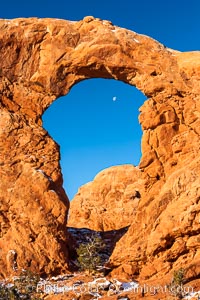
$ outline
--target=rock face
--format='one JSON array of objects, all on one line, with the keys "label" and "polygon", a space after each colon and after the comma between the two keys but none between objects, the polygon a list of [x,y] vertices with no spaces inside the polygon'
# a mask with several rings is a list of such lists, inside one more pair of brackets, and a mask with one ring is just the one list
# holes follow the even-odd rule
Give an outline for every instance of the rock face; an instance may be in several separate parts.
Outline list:
[{"label": "rock face", "polygon": [[142,178],[140,170],[131,165],[127,165],[123,166],[115,166],[102,171],[93,179],[95,180],[81,187],[71,203],[68,226],[79,228],[89,228],[98,231],[103,231],[116,230],[131,225],[133,219],[136,214],[139,201],[141,199],[144,188],[144,181]]},{"label": "rock face", "polygon": [[149,98],[141,108],[140,121],[143,130],[142,147],[142,156],[139,168],[129,166],[112,168],[104,171],[96,177],[94,181],[81,189],[75,199],[70,212],[70,222],[74,225],[76,216],[76,226],[85,226],[97,230],[106,230],[119,228],[131,224],[129,230],[117,244],[110,260],[110,265],[114,268],[113,275],[123,271],[144,280],[168,276],[173,269],[184,267],[189,281],[198,277],[200,270],[199,252],[200,228],[199,217],[200,201],[200,183],[199,179],[200,161],[199,153],[200,147],[200,52],[181,53],[167,48],[151,38],[115,26],[107,21],[86,17],[83,21],[75,22],[47,19],[30,19],[0,20],[0,124],[0,160],[0,221],[0,277],[6,276],[23,268],[30,268],[41,273],[56,273],[67,270],[70,240],[65,230],[69,203],[62,186],[62,178],[59,162],[59,147],[42,127],[41,117],[46,108],[58,97],[67,94],[72,86],[82,80],[95,77],[113,78],[135,86]]}]

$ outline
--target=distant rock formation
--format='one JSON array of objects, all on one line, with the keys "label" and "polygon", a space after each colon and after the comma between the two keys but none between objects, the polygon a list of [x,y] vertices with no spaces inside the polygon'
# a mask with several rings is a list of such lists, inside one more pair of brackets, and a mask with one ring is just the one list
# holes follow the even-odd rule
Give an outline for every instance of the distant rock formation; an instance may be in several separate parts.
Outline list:
[{"label": "distant rock formation", "polygon": [[[26,268],[46,274],[59,273],[68,269],[70,240],[66,228],[69,201],[62,187],[62,178],[59,161],[59,147],[42,127],[41,117],[44,111],[57,98],[68,93],[72,86],[82,80],[90,78],[111,78],[125,82],[136,87],[148,97],[141,109],[140,122],[143,130],[142,145],[142,156],[139,168],[128,166],[117,167],[104,171],[95,178],[94,182],[80,189],[71,207],[69,223],[74,224],[76,215],[76,227],[87,225],[94,230],[108,230],[130,225],[128,232],[117,243],[110,260],[110,266],[114,268],[113,275],[127,273],[131,276],[139,276],[140,280],[156,280],[167,277],[175,269],[182,267],[186,270],[186,276],[190,281],[198,278],[200,271],[200,214],[200,155],[200,52],[191,52],[183,53],[169,49],[151,38],[115,26],[108,21],[86,17],[81,21],[75,22],[53,19],[26,19],[0,20],[0,148],[0,276],[4,277]],[[96,213],[93,206],[95,201]]]},{"label": "distant rock formation", "polygon": [[132,222],[137,212],[138,205],[143,193],[144,187],[144,181],[140,170],[131,165],[125,165],[123,166],[115,166],[102,171],[95,178],[93,182],[90,182],[81,187],[71,203],[68,226],[79,228],[89,228],[98,231],[103,231],[116,230],[131,225]]}]

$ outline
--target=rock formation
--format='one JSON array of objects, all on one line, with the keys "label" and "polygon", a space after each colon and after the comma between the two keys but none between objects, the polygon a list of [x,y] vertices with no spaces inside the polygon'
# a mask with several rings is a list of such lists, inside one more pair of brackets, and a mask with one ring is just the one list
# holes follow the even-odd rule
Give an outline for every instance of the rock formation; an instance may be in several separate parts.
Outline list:
[{"label": "rock formation", "polygon": [[131,165],[126,165],[122,166],[115,166],[102,171],[95,177],[93,182],[90,182],[80,188],[70,205],[70,210],[68,226],[79,228],[89,228],[98,231],[103,231],[116,230],[131,225],[133,219],[137,211],[137,207],[142,195],[144,188],[144,181],[141,177],[141,171],[137,168]]},{"label": "rock formation", "polygon": [[[131,224],[129,230],[117,244],[110,260],[110,266],[114,268],[113,275],[124,272],[132,276],[139,276],[140,280],[147,280],[167,277],[173,269],[184,268],[189,281],[199,277],[200,269],[200,252],[199,248],[200,232],[199,214],[200,202],[200,181],[199,177],[200,163],[200,100],[200,52],[191,52],[183,53],[169,49],[149,37],[115,26],[110,22],[86,16],[82,21],[74,22],[53,19],[28,19],[0,20],[0,106],[1,110],[0,145],[1,149],[0,190],[0,273],[1,277],[14,273],[22,268],[27,268],[44,273],[58,273],[68,269],[70,238],[65,230],[69,203],[62,186],[62,178],[59,161],[59,147],[42,127],[41,115],[55,99],[68,93],[72,86],[82,80],[95,77],[111,78],[125,82],[136,87],[149,98],[141,108],[140,121],[143,130],[142,147],[142,157],[139,167],[117,167],[104,171],[95,178],[94,182],[80,190],[70,212],[70,222],[73,223],[73,214],[80,215],[80,227],[86,224],[96,230],[108,230]],[[89,195],[95,196],[95,204],[98,212],[105,208],[107,209],[93,219],[94,201]],[[113,213],[109,211],[112,203],[116,203],[118,198],[118,205]],[[85,207],[79,211],[76,206],[81,202]],[[98,186],[103,182],[106,193]],[[124,213],[119,211],[124,208]],[[117,222],[122,217],[121,223]],[[115,176],[114,181],[110,177]]]}]

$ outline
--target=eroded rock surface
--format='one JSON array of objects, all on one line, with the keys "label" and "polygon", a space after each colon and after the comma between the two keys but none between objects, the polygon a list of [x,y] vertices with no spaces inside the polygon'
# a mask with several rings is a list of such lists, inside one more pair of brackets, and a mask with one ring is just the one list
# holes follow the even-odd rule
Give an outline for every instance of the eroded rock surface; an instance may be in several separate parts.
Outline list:
[{"label": "eroded rock surface", "polygon": [[71,213],[70,214],[68,225],[73,227],[82,228],[86,227],[97,231],[101,230],[102,231],[116,230],[130,225],[137,211],[137,207],[142,195],[144,187],[144,181],[141,177],[141,173],[139,169],[131,165],[127,165],[123,166],[115,166],[102,171],[95,177],[93,181],[81,187],[71,203],[70,208]]},{"label": "eroded rock surface", "polygon": [[[110,78],[123,81],[137,87],[149,98],[141,108],[140,121],[143,130],[142,147],[142,156],[139,168],[129,167],[118,167],[103,171],[88,186],[81,188],[71,209],[71,223],[77,215],[77,227],[87,224],[89,228],[97,230],[110,230],[131,224],[129,230],[117,244],[110,260],[110,265],[115,268],[113,275],[122,272],[128,273],[132,276],[139,276],[141,280],[167,277],[173,269],[184,267],[189,280],[199,277],[199,248],[200,230],[199,215],[200,201],[199,180],[200,160],[199,156],[200,142],[200,98],[200,52],[181,53],[167,48],[151,38],[115,26],[110,22],[87,16],[83,21],[75,22],[53,19],[28,19],[0,20],[0,105],[1,110],[0,145],[1,149],[0,176],[0,218],[1,222],[0,245],[0,276],[6,276],[23,268],[30,268],[41,273],[56,273],[68,269],[68,245],[70,241],[65,230],[69,203],[66,195],[62,188],[62,178],[59,162],[59,147],[42,127],[41,117],[46,108],[58,97],[67,94],[72,86],[82,80],[95,77]],[[97,214],[93,206],[94,197],[97,213],[103,208],[107,210]],[[112,204],[116,204],[114,212],[108,213]],[[100,187],[101,183],[106,190],[106,195]],[[137,202],[136,195],[141,195]],[[81,202],[85,206],[81,210]],[[113,182],[110,176],[115,176]]]}]

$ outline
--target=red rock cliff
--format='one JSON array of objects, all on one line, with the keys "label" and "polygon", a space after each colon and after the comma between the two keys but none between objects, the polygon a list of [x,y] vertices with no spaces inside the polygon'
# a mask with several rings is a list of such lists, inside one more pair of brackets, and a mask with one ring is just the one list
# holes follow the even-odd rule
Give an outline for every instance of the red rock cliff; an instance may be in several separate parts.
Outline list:
[{"label": "red rock cliff", "polygon": [[[129,188],[125,202],[129,205],[128,198],[132,191],[127,185],[136,184],[141,197],[134,205],[135,213],[130,215],[130,228],[126,235],[119,241],[112,255],[110,264],[115,268],[128,268],[131,274],[140,274],[140,278],[146,279],[159,274],[166,274],[172,269],[184,265],[188,272],[188,279],[196,278],[199,273],[199,236],[200,228],[199,219],[200,191],[199,176],[200,160],[199,156],[200,112],[199,96],[200,92],[200,52],[182,53],[167,48],[151,38],[113,25],[107,21],[86,17],[83,21],[75,22],[47,19],[28,19],[0,20],[0,76],[1,134],[0,205],[1,234],[0,239],[0,276],[11,274],[14,270],[28,267],[43,273],[60,272],[67,269],[68,255],[67,245],[70,243],[65,228],[69,202],[63,189],[59,161],[59,148],[42,127],[41,117],[46,108],[58,97],[67,94],[72,86],[82,80],[95,77],[112,78],[134,85],[149,98],[141,108],[140,121],[143,130],[142,147],[142,156],[139,169],[130,171],[131,180],[121,179],[121,196]],[[98,218],[95,229],[109,229],[102,224],[102,220]],[[140,180],[140,187],[135,180],[136,172]],[[84,224],[84,217],[80,210],[81,224]],[[87,208],[83,208],[84,213],[88,222]],[[112,226],[117,227],[116,220]],[[108,223],[104,217],[104,225]]]}]

